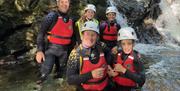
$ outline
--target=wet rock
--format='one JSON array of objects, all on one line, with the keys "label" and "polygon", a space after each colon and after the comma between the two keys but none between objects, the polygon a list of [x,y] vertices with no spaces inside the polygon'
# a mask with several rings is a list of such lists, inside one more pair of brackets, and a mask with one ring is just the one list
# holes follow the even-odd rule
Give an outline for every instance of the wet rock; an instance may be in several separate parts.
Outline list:
[{"label": "wet rock", "polygon": [[144,43],[156,43],[163,42],[163,38],[162,36],[157,30],[154,26],[153,24],[158,17],[161,13],[161,11],[159,7],[160,0],[115,0],[115,1],[117,4],[118,10],[123,13],[127,17],[128,25],[133,27],[134,28],[135,28],[137,34],[139,39],[139,42]]},{"label": "wet rock", "polygon": [[5,0],[1,0],[0,3],[0,7],[4,2]]},{"label": "wet rock", "polygon": [[[29,48],[35,45],[35,40],[36,34],[39,29],[40,28],[36,28],[39,27],[40,20],[41,20],[43,15],[45,14],[44,11],[48,12],[49,4],[50,4],[49,0],[10,0],[12,1],[6,0],[2,0],[3,4],[1,5],[0,12],[0,30],[1,28],[0,35],[0,39],[1,43],[0,47],[4,49],[0,49],[0,56],[11,54],[11,51],[14,50],[21,50],[21,48],[25,48],[25,47]],[[55,4],[52,5],[55,6]],[[7,50],[4,50],[5,49]]]},{"label": "wet rock", "polygon": [[0,58],[0,65],[5,65],[16,64],[17,63],[17,59],[12,55],[8,55],[8,56]]}]

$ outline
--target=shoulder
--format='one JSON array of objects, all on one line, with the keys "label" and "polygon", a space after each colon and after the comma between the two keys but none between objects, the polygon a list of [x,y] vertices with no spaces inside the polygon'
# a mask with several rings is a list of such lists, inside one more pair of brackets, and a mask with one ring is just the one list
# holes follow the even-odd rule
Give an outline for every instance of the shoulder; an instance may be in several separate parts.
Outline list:
[{"label": "shoulder", "polygon": [[107,25],[107,21],[104,21],[104,20],[100,22],[100,25]]},{"label": "shoulder", "polygon": [[119,30],[121,28],[120,23],[119,25],[116,21],[116,26]]},{"label": "shoulder", "polygon": [[55,11],[51,11],[44,17],[45,21],[46,21],[50,22],[56,19],[57,19],[58,15]]},{"label": "shoulder", "polygon": [[71,52],[69,56],[69,60],[73,60],[71,61],[76,60],[77,60],[79,56],[80,49],[79,45],[78,47],[75,47]]},{"label": "shoulder", "polygon": [[106,51],[107,47],[108,48],[106,44],[103,42],[97,42],[96,45],[97,49],[102,52]]},{"label": "shoulder", "polygon": [[84,24],[84,20],[82,20],[81,18],[76,21],[76,25],[79,25],[77,26]]},{"label": "shoulder", "polygon": [[75,24],[79,24],[81,20],[82,19],[78,19],[75,23]]},{"label": "shoulder", "polygon": [[99,21],[98,20],[94,18],[93,21],[97,23],[98,25],[99,23]]},{"label": "shoulder", "polygon": [[102,21],[100,24],[100,28],[105,28],[107,24],[107,22],[106,21]]},{"label": "shoulder", "polygon": [[133,51],[135,55],[136,56],[138,57],[136,58],[141,58],[141,55],[138,51],[134,50]]},{"label": "shoulder", "polygon": [[58,16],[58,13],[55,11],[50,11],[47,15],[47,17],[53,17]]}]

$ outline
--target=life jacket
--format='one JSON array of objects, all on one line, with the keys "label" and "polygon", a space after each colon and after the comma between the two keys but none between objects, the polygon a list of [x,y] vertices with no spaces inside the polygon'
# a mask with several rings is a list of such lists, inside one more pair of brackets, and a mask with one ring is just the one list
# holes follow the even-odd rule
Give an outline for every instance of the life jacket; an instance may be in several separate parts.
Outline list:
[{"label": "life jacket", "polygon": [[71,38],[73,34],[72,21],[70,18],[69,21],[66,23],[64,22],[62,17],[59,16],[57,21],[55,25],[54,24],[54,28],[53,26],[50,32],[48,32],[48,37],[47,35],[49,42],[56,44],[67,45],[71,43]]},{"label": "life jacket", "polygon": [[[104,53],[100,53],[100,55],[98,63],[94,64],[90,62],[89,57],[83,57],[83,59],[81,55],[80,57],[80,74],[84,74],[89,72],[95,69],[102,67],[107,67],[107,65],[104,55]],[[107,86],[108,82],[107,73],[107,68],[104,72],[104,76],[101,78],[93,78],[89,80],[87,81],[89,82],[83,83],[81,85],[86,91],[90,91],[88,90],[93,91],[91,90],[95,91],[93,90],[97,91],[101,91]]]},{"label": "life jacket", "polygon": [[[84,23],[80,18],[76,23],[76,25],[78,28],[79,34],[81,39],[82,35],[81,31],[84,24]],[[99,25],[99,21],[96,19],[94,18],[91,20]]]},{"label": "life jacket", "polygon": [[[123,53],[118,53],[117,58],[117,64],[121,64],[121,65],[130,71],[134,73],[136,73],[136,71],[134,65],[134,61],[135,57],[134,57],[132,52],[124,62],[121,58],[121,54]],[[130,79],[125,77],[123,74],[124,73],[119,73],[119,75],[113,78],[113,82],[114,81],[119,85],[123,86],[136,87],[137,85],[135,81],[134,83],[134,81]]]},{"label": "life jacket", "polygon": [[103,32],[103,38],[102,36],[103,40],[112,41],[117,41],[117,38],[118,30],[116,22],[113,26],[109,26],[106,22],[105,28]]}]

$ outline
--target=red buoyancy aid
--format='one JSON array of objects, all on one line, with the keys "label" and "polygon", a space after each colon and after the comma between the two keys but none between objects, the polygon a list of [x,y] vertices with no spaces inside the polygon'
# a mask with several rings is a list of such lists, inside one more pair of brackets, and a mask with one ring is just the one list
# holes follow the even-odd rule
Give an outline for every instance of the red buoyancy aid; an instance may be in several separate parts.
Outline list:
[{"label": "red buoyancy aid", "polygon": [[103,39],[109,41],[116,41],[117,39],[118,30],[116,29],[118,29],[116,24],[115,23],[112,27],[111,25],[108,31],[108,24],[106,22],[105,29],[103,32]]},{"label": "red buoyancy aid", "polygon": [[[107,68],[104,72],[104,76],[101,78],[95,78],[88,80],[88,81],[87,83],[83,83],[81,84],[84,89],[88,91],[89,90],[93,90],[100,91],[104,89],[107,85],[108,83],[107,72]],[[103,53],[100,54],[99,62],[95,64],[91,63],[88,57],[84,58],[83,57],[83,61],[81,69],[80,74],[83,74],[91,71],[98,68],[103,67],[107,67],[107,62],[106,64],[105,58]]]},{"label": "red buoyancy aid", "polygon": [[71,43],[71,38],[73,34],[72,24],[72,20],[71,19],[66,23],[65,24],[62,17],[58,17],[58,19],[56,23],[50,32],[47,33],[49,34],[48,37],[49,42],[56,44],[58,44],[67,45]]},{"label": "red buoyancy aid", "polygon": [[[121,58],[121,53],[118,53],[117,59],[117,63],[120,64],[124,65],[122,66],[124,67],[130,71],[134,73],[136,73],[133,62],[134,62],[134,58],[132,52],[124,62]],[[119,75],[113,78],[113,82],[114,80],[118,85],[125,86],[133,87],[137,86],[136,82],[135,82],[132,80],[128,78],[124,77],[122,73],[119,73]]]}]

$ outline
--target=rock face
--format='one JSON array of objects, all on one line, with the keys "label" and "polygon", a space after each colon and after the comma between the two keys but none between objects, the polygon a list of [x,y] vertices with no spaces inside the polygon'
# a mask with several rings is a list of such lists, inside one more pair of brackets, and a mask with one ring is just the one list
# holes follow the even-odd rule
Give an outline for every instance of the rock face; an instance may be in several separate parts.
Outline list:
[{"label": "rock face", "polygon": [[[56,9],[56,0],[1,0],[0,3],[0,31],[0,60],[2,56],[11,55],[15,55],[15,57],[17,57],[27,52],[33,48],[33,51],[36,47],[36,40],[37,34],[39,30],[39,27],[44,16],[49,12],[55,9]],[[106,5],[106,0],[100,0],[102,1],[94,0],[71,0],[70,12],[71,17],[77,20],[81,14],[83,9],[87,3],[92,3],[97,5],[97,8],[101,8],[97,10],[97,17],[100,19],[102,19],[102,17],[100,17],[105,15],[99,15],[103,13],[99,11],[105,11]],[[34,55],[34,52],[30,54]]]},{"label": "rock face", "polygon": [[[10,55],[12,54],[17,56],[30,50],[31,49],[36,47],[36,38],[42,18],[50,11],[54,9],[56,9],[56,0],[1,0],[0,3],[0,30],[1,28],[0,35],[0,56],[6,55]],[[148,43],[158,43],[163,40],[163,39],[159,33],[153,25],[153,23],[161,13],[160,9],[158,5],[160,1],[161,0],[114,0],[118,9],[121,13],[125,14],[128,20],[128,25],[134,27],[136,30],[139,40],[139,42]],[[107,6],[107,0],[71,0],[71,5],[70,14],[76,21],[82,13],[82,10],[87,3],[91,3],[95,4],[97,8],[97,12],[96,16],[98,20],[103,20],[107,17],[105,17],[105,11]]]},{"label": "rock face", "polygon": [[127,16],[128,25],[131,26],[136,29],[136,32],[139,39],[139,42],[146,43],[158,43],[162,41],[163,39],[159,33],[153,25],[154,22],[158,17],[161,13],[161,11],[159,7],[160,0],[114,0],[118,9],[121,13],[125,14],[126,18]]},{"label": "rock face", "polygon": [[47,3],[50,3],[49,0],[10,0],[2,0],[0,4],[0,27],[1,31],[0,32],[0,48],[3,48],[1,49],[0,50],[0,55],[12,54],[12,53],[17,51],[20,50],[28,49],[33,46],[34,41],[33,38],[35,35],[38,28],[37,27],[41,18],[44,14],[49,8],[49,4]]}]

